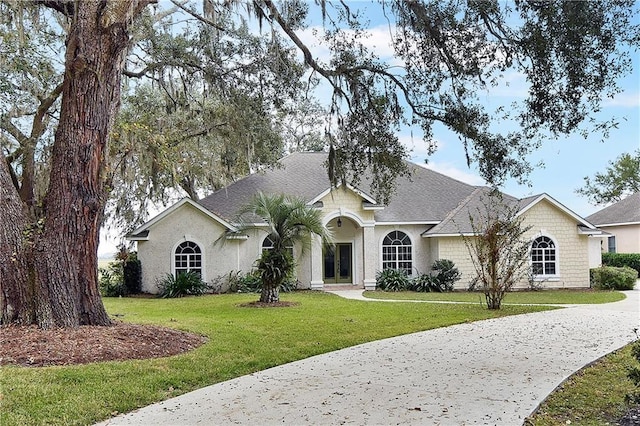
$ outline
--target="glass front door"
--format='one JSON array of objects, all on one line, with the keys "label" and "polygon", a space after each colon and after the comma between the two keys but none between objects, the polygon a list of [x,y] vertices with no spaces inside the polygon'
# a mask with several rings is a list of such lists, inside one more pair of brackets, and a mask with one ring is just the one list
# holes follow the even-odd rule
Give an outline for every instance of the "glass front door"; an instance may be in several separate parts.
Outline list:
[{"label": "glass front door", "polygon": [[339,243],[332,247],[325,247],[324,256],[324,280],[325,284],[338,283],[352,283],[352,243]]}]

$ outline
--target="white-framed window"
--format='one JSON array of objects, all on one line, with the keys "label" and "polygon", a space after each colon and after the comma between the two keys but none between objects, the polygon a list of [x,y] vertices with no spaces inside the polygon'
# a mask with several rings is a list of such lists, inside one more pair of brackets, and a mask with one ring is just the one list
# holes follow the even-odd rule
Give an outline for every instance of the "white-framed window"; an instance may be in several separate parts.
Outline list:
[{"label": "white-framed window", "polygon": [[263,241],[262,244],[262,252],[269,251],[267,250],[271,250],[274,248],[274,244],[270,236],[266,236]]},{"label": "white-framed window", "polygon": [[412,263],[412,244],[408,235],[400,231],[392,231],[384,237],[382,245],[382,269],[393,269],[406,271],[407,275],[412,275],[413,266]]},{"label": "white-framed window", "polygon": [[186,241],[176,246],[174,257],[174,273],[176,277],[182,273],[191,272],[197,273],[202,278],[202,250],[197,243],[190,241]]},{"label": "white-framed window", "polygon": [[[265,251],[272,250],[274,247],[274,243],[270,236],[268,234],[264,239],[262,243],[261,249],[261,253],[264,253]],[[293,250],[293,246],[288,246],[286,247],[291,255],[292,256],[294,255]]]},{"label": "white-framed window", "polygon": [[533,275],[538,277],[545,276],[554,276],[558,274],[558,268],[557,264],[558,256],[556,245],[552,239],[546,236],[539,236],[532,242],[531,257],[531,262]]},{"label": "white-framed window", "polygon": [[616,253],[616,237],[614,236],[610,236],[608,239],[608,252],[611,253]]}]

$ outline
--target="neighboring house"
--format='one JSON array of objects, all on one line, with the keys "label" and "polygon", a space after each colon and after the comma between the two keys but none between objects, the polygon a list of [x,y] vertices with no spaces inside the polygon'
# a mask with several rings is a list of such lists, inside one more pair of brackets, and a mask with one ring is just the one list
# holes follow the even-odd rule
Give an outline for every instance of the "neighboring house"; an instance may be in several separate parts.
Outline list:
[{"label": "neighboring house", "polygon": [[602,251],[606,252],[629,253],[640,253],[640,191],[585,218],[590,222],[611,235],[608,239],[608,243],[602,245]]},{"label": "neighboring house", "polygon": [[[364,178],[360,188],[343,185],[332,189],[325,168],[327,155],[323,153],[294,153],[282,159],[279,167],[253,174],[211,194],[197,203],[186,197],[128,235],[128,239],[137,242],[138,257],[142,265],[144,291],[157,293],[157,279],[169,273],[174,274],[189,270],[197,271],[206,282],[234,271],[250,271],[264,248],[268,248],[270,241],[261,230],[241,234],[237,232],[236,212],[259,191],[266,193],[283,193],[303,197],[309,205],[322,210],[324,224],[334,232],[335,250],[327,250],[317,238],[303,258],[298,247],[293,250],[297,261],[296,273],[300,288],[320,289],[333,284],[350,284],[360,288],[375,289],[376,272],[386,268],[402,269],[411,275],[428,272],[434,260],[451,259],[463,275],[456,288],[466,289],[474,274],[469,253],[461,234],[472,235],[469,217],[481,204],[489,188],[469,185],[411,163],[412,174],[410,178],[399,178],[389,204],[381,205],[368,191],[369,186]],[[525,225],[532,225],[526,236],[532,240],[531,264],[535,280],[550,288],[581,288],[589,286],[589,267],[600,266],[600,230],[546,194],[519,200],[505,195],[505,200],[516,205]],[[520,283],[521,288],[529,285],[527,281]]]}]

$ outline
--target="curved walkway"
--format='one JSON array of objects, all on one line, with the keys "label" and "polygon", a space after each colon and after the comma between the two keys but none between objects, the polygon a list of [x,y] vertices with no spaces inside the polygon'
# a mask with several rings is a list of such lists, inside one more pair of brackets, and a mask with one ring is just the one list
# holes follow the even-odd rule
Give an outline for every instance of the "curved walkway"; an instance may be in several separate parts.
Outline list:
[{"label": "curved walkway", "polygon": [[519,425],[558,384],[585,365],[635,340],[634,328],[640,327],[640,290],[624,292],[627,297],[624,301],[601,305],[581,305],[568,308],[468,323],[368,343],[294,362],[214,385],[110,419],[101,425],[202,425],[257,424],[315,425],[330,424],[380,425],[399,424],[432,425]]}]

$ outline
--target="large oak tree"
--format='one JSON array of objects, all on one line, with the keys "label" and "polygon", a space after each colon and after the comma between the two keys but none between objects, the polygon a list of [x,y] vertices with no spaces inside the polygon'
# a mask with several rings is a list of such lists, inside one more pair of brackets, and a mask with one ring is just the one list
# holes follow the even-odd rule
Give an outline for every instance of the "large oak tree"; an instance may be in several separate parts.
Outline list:
[{"label": "large oak tree", "polygon": [[[256,17],[266,38],[275,33],[297,50],[314,78],[322,78],[329,88],[329,109],[334,118],[325,129],[331,148],[328,169],[334,181],[355,179],[370,167],[381,200],[393,192],[392,176],[406,172],[400,160],[407,154],[396,133],[401,125],[420,126],[430,147],[433,125],[438,122],[460,135],[469,162],[476,162],[482,175],[490,184],[498,184],[509,177],[524,178],[529,168],[525,155],[545,141],[574,131],[605,130],[614,123],[590,122],[604,98],[620,90],[615,80],[631,70],[627,47],[639,45],[638,26],[632,22],[638,9],[632,1],[514,1],[391,1],[379,3],[383,14],[388,18],[396,58],[390,64],[366,47],[366,17],[346,2],[316,1],[325,28],[318,33],[331,58],[322,62],[300,38],[311,5],[301,1],[201,2],[200,14],[193,4],[171,0],[180,13],[224,33],[226,27],[216,18],[223,12]],[[0,212],[0,295],[1,323],[36,323],[43,327],[110,323],[98,294],[96,269],[98,237],[107,195],[106,172],[109,137],[120,102],[122,76],[127,53],[140,57],[130,33],[135,21],[149,9],[150,0],[38,0],[32,3],[57,14],[67,31],[62,80],[43,78],[40,83],[55,82],[47,93],[38,94],[29,115],[34,120],[31,133],[25,136],[14,120],[19,109],[7,105],[2,95],[0,117]],[[505,72],[522,72],[530,86],[525,100],[497,111],[489,111],[477,95],[498,83]],[[33,180],[39,165],[33,161],[40,140],[47,137],[46,127],[60,95],[61,103],[51,150],[44,153],[46,179]],[[16,60],[17,78],[0,78],[4,93],[11,93],[13,86],[35,88],[24,61]],[[499,123],[508,119],[520,125],[518,131],[501,133]],[[10,17],[20,20],[13,1],[0,3]],[[28,50],[1,54],[19,60]]]},{"label": "large oak tree", "polygon": [[129,43],[129,28],[133,19],[149,4],[150,0],[115,1],[111,2],[85,0],[76,2],[68,1],[43,2],[71,19],[66,45],[60,116],[52,152],[48,189],[42,207],[41,219],[34,223],[26,213],[8,172],[5,156],[0,154],[0,185],[8,195],[0,199],[0,209],[11,214],[0,226],[3,230],[0,251],[2,255],[1,298],[2,322],[35,323],[43,327],[61,326],[71,327],[83,324],[109,325],[110,321],[101,301],[97,284],[97,249],[106,195],[104,178],[107,141],[120,101],[122,67]]}]

